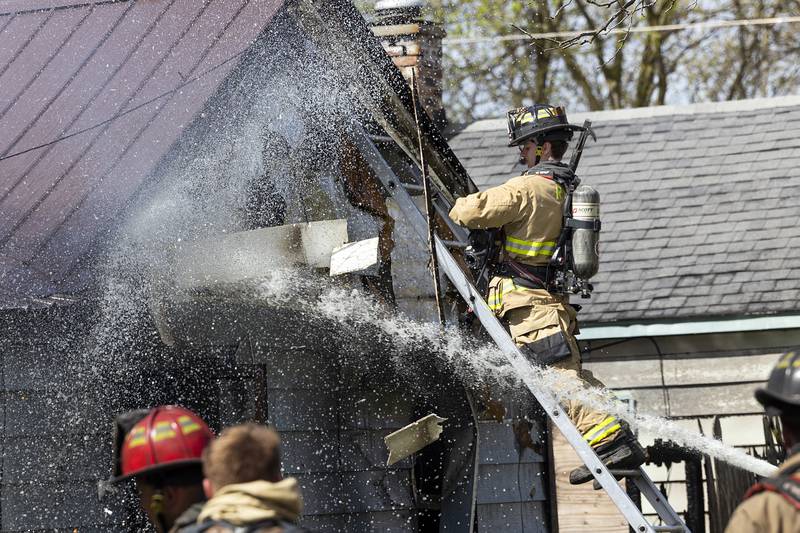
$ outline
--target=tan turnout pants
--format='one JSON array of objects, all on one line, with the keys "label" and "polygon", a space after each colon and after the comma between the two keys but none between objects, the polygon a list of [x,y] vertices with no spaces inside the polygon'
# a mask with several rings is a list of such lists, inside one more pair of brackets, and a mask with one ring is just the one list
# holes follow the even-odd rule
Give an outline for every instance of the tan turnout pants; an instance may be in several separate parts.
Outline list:
[{"label": "tan turnout pants", "polygon": [[[570,355],[549,365],[561,373],[573,379],[578,379],[588,386],[603,387],[602,383],[594,377],[590,371],[582,369],[580,355],[575,335],[578,331],[576,312],[569,304],[566,296],[552,294],[545,290],[530,289],[518,286],[510,279],[496,277],[491,281],[488,298],[488,303],[498,317],[507,322],[512,338],[519,348],[549,336],[563,332],[570,351]],[[587,441],[595,448],[615,440],[620,434],[620,422],[617,418],[569,399],[564,406],[570,419]]]}]

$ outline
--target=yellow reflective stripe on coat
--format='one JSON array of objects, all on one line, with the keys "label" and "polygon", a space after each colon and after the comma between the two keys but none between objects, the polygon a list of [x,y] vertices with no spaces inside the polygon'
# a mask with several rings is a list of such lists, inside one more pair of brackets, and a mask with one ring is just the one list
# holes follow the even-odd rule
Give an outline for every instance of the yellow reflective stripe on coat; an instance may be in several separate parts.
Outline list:
[{"label": "yellow reflective stripe on coat", "polygon": [[588,442],[589,445],[594,445],[607,436],[617,431],[622,427],[618,419],[612,416],[609,416],[601,422],[593,427],[583,435],[583,439]]},{"label": "yellow reflective stripe on coat", "polygon": [[505,242],[504,250],[517,254],[517,255],[532,256],[552,256],[556,246],[556,241],[544,241],[542,242],[528,241],[507,236]]}]

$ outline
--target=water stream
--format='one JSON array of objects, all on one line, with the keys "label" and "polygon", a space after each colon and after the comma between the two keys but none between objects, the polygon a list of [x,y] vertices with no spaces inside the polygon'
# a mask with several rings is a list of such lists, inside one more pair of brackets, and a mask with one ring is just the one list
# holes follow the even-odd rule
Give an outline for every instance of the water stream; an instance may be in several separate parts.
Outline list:
[{"label": "water stream", "polygon": [[[342,335],[356,334],[359,324],[369,324],[390,338],[399,354],[393,359],[398,372],[403,374],[407,361],[403,354],[415,352],[422,348],[447,362],[465,384],[476,389],[483,383],[497,385],[509,391],[518,391],[525,388],[523,381],[497,347],[464,335],[458,328],[449,327],[443,332],[437,324],[419,322],[397,313],[390,313],[369,296],[359,291],[337,288],[319,279],[311,279],[295,272],[263,281],[259,287],[259,293],[265,300],[278,305],[285,301],[287,279],[293,283],[317,284],[320,288],[318,297],[298,303],[309,313],[340,324]],[[575,400],[626,420],[634,430],[644,431],[689,449],[697,451],[762,476],[774,475],[775,467],[740,450],[726,445],[720,441],[683,427],[672,421],[657,416],[631,413],[625,405],[615,400],[612,392],[603,388],[586,387],[581,382],[548,368],[530,364],[526,368],[526,376],[544,390],[551,391],[560,401]]]}]

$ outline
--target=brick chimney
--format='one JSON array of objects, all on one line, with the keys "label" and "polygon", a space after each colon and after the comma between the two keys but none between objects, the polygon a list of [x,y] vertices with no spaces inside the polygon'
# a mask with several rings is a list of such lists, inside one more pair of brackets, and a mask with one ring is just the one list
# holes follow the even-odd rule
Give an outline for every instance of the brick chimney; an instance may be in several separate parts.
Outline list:
[{"label": "brick chimney", "polygon": [[423,16],[424,0],[379,0],[375,6],[375,18],[372,29],[373,33],[382,41],[383,47],[410,84],[412,69],[417,68],[416,74],[420,100],[423,106],[439,129],[443,130],[447,124],[442,98],[442,43],[445,33],[443,26]]}]

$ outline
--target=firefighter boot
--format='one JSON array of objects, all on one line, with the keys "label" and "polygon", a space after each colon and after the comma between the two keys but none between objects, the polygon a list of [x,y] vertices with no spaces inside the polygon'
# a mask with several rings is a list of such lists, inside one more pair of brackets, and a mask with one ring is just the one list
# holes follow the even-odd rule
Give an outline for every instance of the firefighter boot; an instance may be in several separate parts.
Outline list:
[{"label": "firefighter boot", "polygon": [[[620,436],[611,442],[599,447],[595,450],[603,464],[610,470],[626,470],[635,469],[645,462],[646,453],[633,434],[630,429],[626,428]],[[590,470],[585,465],[571,471],[569,479],[571,484],[576,485],[586,483],[594,477]]]}]

